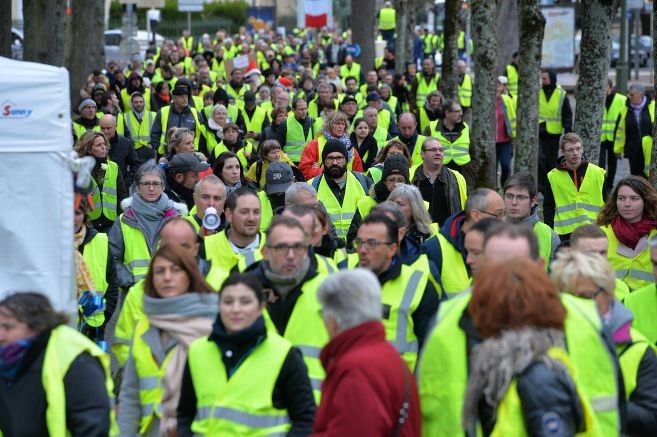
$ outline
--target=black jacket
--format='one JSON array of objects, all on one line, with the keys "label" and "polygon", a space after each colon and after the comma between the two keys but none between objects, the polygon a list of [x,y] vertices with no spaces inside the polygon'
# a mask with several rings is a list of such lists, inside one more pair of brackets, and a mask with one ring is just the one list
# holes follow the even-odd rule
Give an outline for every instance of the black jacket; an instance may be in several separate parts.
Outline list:
[{"label": "black jacket", "polygon": [[[289,352],[284,362],[276,381],[272,395],[272,402],[274,407],[286,410],[291,422],[291,428],[287,436],[308,436],[312,431],[316,407],[306,365],[300,351],[293,347]],[[222,353],[222,361],[229,379],[259,343],[265,340],[267,333],[264,320],[262,316],[250,327],[242,331],[230,334],[226,332],[219,316],[207,341],[213,341]],[[181,437],[192,436],[191,425],[196,414],[197,399],[188,363],[183,374],[181,393],[178,409],[177,435]]]},{"label": "black jacket", "polygon": [[657,356],[652,348],[649,346],[640,362],[637,374],[637,382],[636,387],[630,396],[627,405],[627,410],[626,425],[624,431],[629,435],[637,437],[643,436],[647,437],[657,435],[657,377]]},{"label": "black jacket", "polygon": [[[50,336],[50,330],[38,336],[36,340],[29,348],[13,383],[0,378],[0,429],[4,436],[21,437],[48,436],[45,414],[47,406],[46,396],[42,381],[42,371],[46,349]],[[110,401],[105,385],[105,373],[103,367],[96,358],[85,353],[78,356],[71,364],[63,380],[66,402],[66,421],[68,429],[73,436],[107,437],[110,425],[109,418]]]},{"label": "black jacket", "polygon": [[650,103],[651,99],[646,96],[646,102],[639,116],[638,121],[633,109],[630,107],[629,98],[625,104],[628,106],[625,121],[625,138],[624,156],[630,160],[631,174],[642,174],[644,165],[644,156],[642,146],[642,140],[643,136],[652,136],[652,124],[648,108]]},{"label": "black jacket", "polygon": [[125,187],[129,189],[133,182],[136,173],[142,163],[141,162],[131,140],[117,134],[114,138],[110,139],[109,158],[117,164],[123,177]]}]

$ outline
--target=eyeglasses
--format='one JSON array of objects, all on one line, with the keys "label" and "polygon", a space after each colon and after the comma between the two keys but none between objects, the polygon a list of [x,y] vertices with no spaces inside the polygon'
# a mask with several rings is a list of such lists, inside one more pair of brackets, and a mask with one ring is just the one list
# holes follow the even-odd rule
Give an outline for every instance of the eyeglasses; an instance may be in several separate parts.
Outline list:
[{"label": "eyeglasses", "polygon": [[271,251],[277,255],[284,256],[288,254],[291,249],[294,255],[300,255],[308,250],[308,245],[301,243],[296,243],[291,245],[286,244],[268,245],[267,246]]},{"label": "eyeglasses", "polygon": [[342,156],[334,157],[327,156],[325,159],[325,160],[327,163],[332,162],[337,162],[335,163],[343,162],[345,159],[345,157],[341,155]]},{"label": "eyeglasses", "polygon": [[141,182],[139,183],[140,187],[145,188],[149,188],[151,187],[158,188],[163,186],[163,183],[157,181],[151,182],[145,181],[147,182]]},{"label": "eyeglasses", "polygon": [[531,197],[527,195],[515,195],[511,193],[505,193],[504,197],[505,197],[506,200],[512,201],[517,200],[518,202],[522,202],[527,200]]},{"label": "eyeglasses", "polygon": [[493,213],[483,210],[479,210],[480,212],[488,215],[492,217],[494,217],[498,219],[503,219],[504,217],[504,211],[499,211],[495,213]]},{"label": "eyeglasses", "polygon": [[353,242],[355,248],[357,249],[361,247],[361,246],[368,250],[375,249],[381,245],[391,245],[395,242],[390,242],[380,241],[373,239],[361,240],[363,239],[356,238]]},{"label": "eyeglasses", "polygon": [[590,299],[594,299],[600,294],[606,292],[605,288],[599,287],[596,290],[590,293],[583,293],[582,296]]}]

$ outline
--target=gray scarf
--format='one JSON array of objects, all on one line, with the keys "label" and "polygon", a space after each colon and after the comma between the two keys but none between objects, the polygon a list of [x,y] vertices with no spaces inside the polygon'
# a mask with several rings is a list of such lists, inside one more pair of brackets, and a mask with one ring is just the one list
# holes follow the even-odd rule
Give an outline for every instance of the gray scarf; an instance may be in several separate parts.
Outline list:
[{"label": "gray scarf", "polygon": [[275,273],[272,271],[268,262],[263,260],[264,272],[265,277],[273,284],[276,291],[284,298],[294,289],[300,285],[305,277],[310,266],[310,259],[306,257],[296,275],[292,277],[283,276]]},{"label": "gray scarf", "polygon": [[235,186],[233,186],[225,185],[226,194],[226,198],[227,197],[233,192],[239,188],[242,187],[242,182],[240,181],[238,181]]},{"label": "gray scarf", "polygon": [[131,209],[133,210],[135,218],[141,231],[144,233],[149,247],[152,254],[159,238],[159,232],[164,223],[164,215],[166,211],[173,208],[173,203],[164,192],[156,202],[145,202],[137,192],[132,197]]},{"label": "gray scarf", "polygon": [[565,348],[565,338],[562,331],[555,329],[544,329],[528,327],[516,330],[504,330],[500,337],[488,339],[474,348],[470,360],[471,367],[462,415],[464,430],[473,430],[479,417],[478,405],[482,397],[488,405],[492,407],[495,415],[499,403],[502,399],[514,377],[520,374],[533,363],[538,361],[546,364],[549,368],[562,371],[567,373],[566,368],[559,362],[549,357],[546,353],[551,346]]},{"label": "gray scarf", "polygon": [[143,300],[143,307],[144,311],[148,316],[169,315],[175,315],[181,317],[201,317],[214,319],[218,312],[218,293],[203,293],[189,292],[179,296],[168,298],[157,298],[144,295]]}]

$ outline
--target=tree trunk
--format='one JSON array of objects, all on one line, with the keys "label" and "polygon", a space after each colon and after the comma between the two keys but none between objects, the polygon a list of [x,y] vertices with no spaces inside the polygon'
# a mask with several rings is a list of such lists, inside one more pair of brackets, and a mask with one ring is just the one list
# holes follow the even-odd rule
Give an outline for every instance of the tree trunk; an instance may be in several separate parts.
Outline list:
[{"label": "tree trunk", "polygon": [[66,0],[25,0],[23,4],[24,28],[24,60],[64,67],[67,61],[67,50],[70,19],[66,14]]},{"label": "tree trunk", "polygon": [[0,55],[8,58],[12,58],[11,45],[12,41],[11,28],[11,8],[12,0],[0,0],[0,10],[6,11],[0,15]]},{"label": "tree trunk", "polygon": [[495,189],[497,184],[495,139],[496,131],[496,110],[495,103],[497,67],[497,42],[495,24],[495,2],[487,0],[473,0],[471,4],[472,10],[472,28],[474,47],[475,80],[473,85],[472,122],[471,141],[474,145],[479,166],[478,171],[477,186],[483,186]]},{"label": "tree trunk", "polygon": [[613,2],[609,0],[591,0],[582,3],[581,8],[582,20],[582,28],[579,76],[576,89],[577,102],[575,116],[574,131],[580,135],[587,158],[592,162],[597,163],[599,159],[601,128],[607,85],[607,76],[610,64],[611,48],[611,39]]},{"label": "tree trunk", "polygon": [[537,174],[538,144],[538,124],[540,79],[539,74],[542,56],[542,45],[545,23],[545,19],[539,7],[539,0],[518,0],[519,39],[520,43],[519,50],[521,54],[519,69],[519,84],[517,116],[517,132],[515,148],[515,172],[521,172],[530,173],[536,180]]},{"label": "tree trunk", "polygon": [[461,6],[461,0],[445,0],[445,7],[444,32],[444,48],[442,54],[442,66],[439,87],[444,97],[453,99],[457,97],[458,76],[457,67],[458,52],[457,47],[459,27],[458,19]]},{"label": "tree trunk", "polygon": [[497,55],[498,75],[503,74],[505,68],[511,61],[513,52],[518,51],[518,19],[517,2],[509,0],[497,0],[496,21],[497,39],[498,43],[497,48],[498,52]]},{"label": "tree trunk", "polygon": [[351,17],[352,39],[352,44],[359,44],[361,48],[361,54],[358,61],[361,65],[362,71],[367,71],[373,69],[375,56],[374,49],[374,41],[376,37],[375,30],[377,30],[375,0],[353,0],[351,3]]},{"label": "tree trunk", "polygon": [[395,51],[395,62],[396,72],[402,74],[405,69],[406,62],[413,62],[413,49],[415,34],[415,16],[417,5],[417,0],[395,0],[393,6],[396,11],[396,28]]},{"label": "tree trunk", "polygon": [[95,69],[102,69],[105,65],[104,42],[104,0],[72,0],[71,7],[72,12],[71,29],[71,41],[68,68],[70,75],[70,87],[73,107],[77,107],[79,90],[84,86],[87,77]]},{"label": "tree trunk", "polygon": [[[653,187],[657,188],[657,123],[652,123],[652,150],[650,158],[650,171],[649,178]],[[657,59],[657,38],[653,37],[652,42],[652,58],[653,62],[652,65],[654,77],[657,77],[657,62],[654,61]],[[653,2],[652,7],[652,34],[657,35],[657,10],[657,2]]]}]

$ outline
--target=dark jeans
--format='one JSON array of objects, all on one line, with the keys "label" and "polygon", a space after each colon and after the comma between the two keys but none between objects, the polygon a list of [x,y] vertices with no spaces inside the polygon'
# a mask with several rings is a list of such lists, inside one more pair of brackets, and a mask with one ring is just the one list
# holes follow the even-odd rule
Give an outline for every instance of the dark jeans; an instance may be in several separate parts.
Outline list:
[{"label": "dark jeans", "polygon": [[545,189],[547,182],[547,173],[556,167],[559,148],[560,134],[547,134],[539,136],[538,170],[538,190],[544,194],[545,194]]},{"label": "dark jeans", "polygon": [[617,160],[616,155],[614,152],[614,141],[603,141],[600,146],[599,167],[607,169],[604,185],[604,191],[605,198],[606,200],[613,187],[617,166]]},{"label": "dark jeans", "polygon": [[496,169],[498,165],[501,166],[500,185],[504,187],[505,182],[510,174],[511,156],[511,142],[503,142],[501,143],[496,143]]},{"label": "dark jeans", "polygon": [[382,37],[387,43],[387,48],[390,50],[394,50],[395,42],[394,33],[395,35],[395,30],[393,29],[391,30],[380,30]]}]

